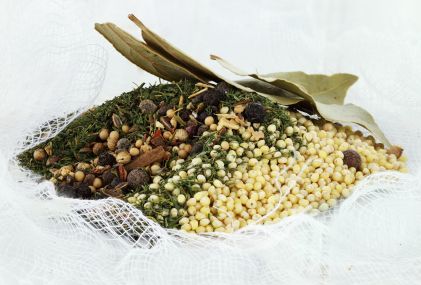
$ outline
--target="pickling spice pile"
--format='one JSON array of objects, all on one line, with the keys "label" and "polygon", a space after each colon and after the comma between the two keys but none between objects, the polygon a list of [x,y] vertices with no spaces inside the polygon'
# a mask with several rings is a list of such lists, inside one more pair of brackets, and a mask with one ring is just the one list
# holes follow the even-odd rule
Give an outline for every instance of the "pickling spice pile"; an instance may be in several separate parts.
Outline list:
[{"label": "pickling spice pile", "polygon": [[353,186],[366,176],[379,171],[392,170],[406,172],[405,159],[400,148],[396,146],[386,149],[371,136],[367,136],[346,126],[331,123],[321,119],[311,119],[305,114],[278,104],[259,95],[238,90],[225,83],[210,85],[186,80],[172,84],[163,84],[147,87],[142,86],[90,110],[81,115],[55,137],[19,155],[20,164],[55,183],[58,194],[71,198],[96,199],[111,197],[124,200],[138,208],[151,219],[168,228],[179,228],[188,232],[232,232],[249,224],[270,224],[301,211],[319,212],[327,210],[351,194]]}]

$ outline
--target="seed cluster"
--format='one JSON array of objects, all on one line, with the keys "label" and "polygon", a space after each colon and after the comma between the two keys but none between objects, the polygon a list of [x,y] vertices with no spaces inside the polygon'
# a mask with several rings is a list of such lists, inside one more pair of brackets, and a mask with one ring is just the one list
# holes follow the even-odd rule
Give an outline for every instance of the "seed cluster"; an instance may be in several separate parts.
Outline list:
[{"label": "seed cluster", "polygon": [[[299,113],[290,113],[294,123],[294,127],[288,127],[285,134],[278,133],[276,124],[267,125],[267,132],[277,138],[275,146],[268,147],[266,140],[248,141],[249,133],[244,129],[238,130],[244,141],[240,142],[233,140],[214,145],[211,155],[216,158],[215,163],[218,169],[216,179],[207,179],[206,173],[197,175],[195,181],[200,191],[186,201],[187,213],[179,222],[183,230],[196,233],[217,231],[230,232],[250,224],[257,223],[269,224],[296,213],[307,210],[316,211],[325,211],[336,204],[341,197],[345,198],[349,196],[354,185],[366,175],[385,170],[406,171],[404,157],[397,158],[394,154],[388,154],[385,149],[375,144],[372,138],[363,137],[361,133],[354,132],[348,127],[337,126],[327,122],[320,127]],[[303,145],[297,148],[286,134],[292,134],[298,132],[303,138]],[[187,175],[181,171],[178,176],[183,179]],[[206,169],[206,164],[196,168]],[[293,152],[293,156],[288,155],[289,150]],[[218,154],[222,152],[224,159]],[[169,187],[175,187],[170,182]]]},{"label": "seed cluster", "polygon": [[[216,86],[202,85],[188,85],[189,94],[171,94],[168,101],[160,100],[161,92],[145,98],[132,97],[131,108],[133,122],[123,116],[130,111],[116,108],[120,113],[110,112],[109,124],[99,127],[92,138],[87,134],[85,139],[86,143],[77,153],[88,157],[89,161],[73,161],[58,168],[53,167],[55,163],[63,161],[63,155],[55,152],[51,142],[32,151],[31,156],[37,163],[47,166],[52,174],[51,180],[57,185],[59,194],[70,197],[87,199],[109,197],[120,198],[137,207],[147,216],[165,227],[176,227],[188,232],[231,232],[251,224],[268,224],[277,222],[283,218],[302,211],[323,212],[337,204],[340,199],[348,197],[356,183],[369,174],[387,170],[406,171],[405,159],[400,148],[395,146],[387,150],[370,136],[366,136],[348,127],[320,120],[313,120],[297,111],[293,111],[259,96],[232,89],[222,83]],[[143,124],[134,124],[134,120]]]}]

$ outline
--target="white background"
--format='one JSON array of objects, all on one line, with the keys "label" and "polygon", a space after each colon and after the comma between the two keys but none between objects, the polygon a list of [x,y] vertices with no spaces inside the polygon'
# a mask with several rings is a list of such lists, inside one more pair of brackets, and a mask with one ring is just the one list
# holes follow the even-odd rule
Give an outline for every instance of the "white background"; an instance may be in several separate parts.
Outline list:
[{"label": "white background", "polygon": [[[19,0],[0,0],[0,284],[143,284],[170,284],[174,280],[196,284],[267,284],[326,284],[356,284],[419,284],[421,253],[419,239],[421,232],[420,176],[388,176],[371,178],[359,191],[364,203],[359,204],[354,195],[337,208],[330,224],[301,216],[289,222],[262,228],[249,236],[234,235],[226,240],[239,247],[228,247],[223,240],[202,241],[192,248],[167,236],[157,227],[162,243],[152,250],[132,247],[117,234],[105,236],[86,227],[72,207],[88,211],[100,211],[117,202],[103,201],[71,201],[54,197],[51,185],[36,183],[18,176],[9,162],[21,139],[50,118],[105,101],[145,81],[156,82],[155,78],[144,73],[120,55],[92,28],[95,22],[112,21],[133,34],[139,35],[139,31],[127,18],[127,13],[134,13],[153,30],[206,65],[222,73],[222,69],[209,60],[209,53],[217,54],[246,70],[264,72],[303,70],[310,73],[351,72],[361,77],[351,90],[349,100],[370,110],[390,140],[403,146],[413,174],[417,174],[421,166],[421,129],[419,125],[421,114],[421,1],[304,0],[230,1],[189,1]],[[52,201],[42,201],[33,197],[42,191],[50,193]]]}]

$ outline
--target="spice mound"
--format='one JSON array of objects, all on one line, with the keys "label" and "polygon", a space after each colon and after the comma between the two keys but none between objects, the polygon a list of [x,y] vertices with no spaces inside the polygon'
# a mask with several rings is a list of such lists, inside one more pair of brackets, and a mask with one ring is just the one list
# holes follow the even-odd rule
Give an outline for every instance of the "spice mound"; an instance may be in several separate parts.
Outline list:
[{"label": "spice mound", "polygon": [[124,200],[141,210],[146,216],[167,228],[178,228],[188,232],[231,232],[251,224],[268,224],[275,223],[286,217],[303,211],[320,212],[326,211],[351,194],[354,185],[369,174],[385,170],[406,171],[405,160],[401,149],[395,146],[388,150],[376,142],[372,136],[367,136],[346,126],[331,123],[321,119],[315,120],[302,113],[276,103],[257,94],[241,91],[224,84],[210,85],[186,81],[170,84],[163,84],[147,87],[142,86],[91,109],[77,118],[55,137],[19,155],[20,164],[55,183],[58,194],[69,198],[96,199],[111,197]]}]

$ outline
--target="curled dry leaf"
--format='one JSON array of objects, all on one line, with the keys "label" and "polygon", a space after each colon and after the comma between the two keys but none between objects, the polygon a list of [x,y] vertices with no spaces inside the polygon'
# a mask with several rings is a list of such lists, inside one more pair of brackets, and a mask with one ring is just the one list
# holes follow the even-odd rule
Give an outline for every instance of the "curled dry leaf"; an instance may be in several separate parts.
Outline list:
[{"label": "curled dry leaf", "polygon": [[153,49],[164,57],[179,65],[184,67],[188,70],[200,77],[204,79],[204,82],[213,81],[220,81],[220,77],[204,66],[199,63],[183,52],[175,47],[164,39],[152,31],[148,28],[137,18],[132,14],[127,17],[140,28],[142,32],[142,36],[146,43]]},{"label": "curled dry leaf", "polygon": [[343,105],[346,94],[350,86],[358,79],[355,75],[342,73],[329,76],[317,74],[307,74],[303,72],[282,72],[263,75],[245,73],[219,57],[212,55],[211,59],[217,60],[222,66],[238,75],[250,77],[246,80],[232,81],[218,75],[206,67],[202,65],[149,29],[138,19],[130,13],[129,18],[141,29],[144,42],[138,40],[112,23],[96,24],[94,28],[113,44],[115,48],[127,58],[144,70],[165,80],[172,81],[183,79],[193,79],[204,83],[223,81],[241,90],[248,92],[255,92],[273,101],[283,105],[290,105],[307,103],[318,112],[321,117],[334,122],[356,123],[370,131],[383,143],[387,146],[391,145],[370,114],[362,108],[352,104]]},{"label": "curled dry leaf", "polygon": [[95,24],[95,29],[99,32],[124,56],[142,69],[165,80],[172,81],[176,81],[188,78],[206,82],[206,79],[197,76],[185,68],[169,60],[144,43],[138,40],[112,23],[106,23],[102,24]]},{"label": "curled dry leaf", "polygon": [[378,126],[371,114],[362,108],[353,104],[349,104],[343,105],[344,99],[349,88],[358,79],[355,75],[349,74],[335,74],[330,76],[317,74],[307,74],[303,72],[287,72],[273,73],[264,75],[254,74],[250,74],[240,70],[221,58],[216,56],[211,57],[232,72],[241,76],[249,76],[280,88],[297,95],[301,97],[315,107],[321,117],[332,122],[355,123],[367,129],[375,135],[377,139],[387,146],[392,146]]},{"label": "curled dry leaf", "polygon": [[270,84],[265,84],[258,80],[254,80],[252,89],[241,83],[229,80],[215,73],[199,63],[149,29],[138,19],[130,13],[129,17],[142,31],[142,36],[146,44],[138,40],[112,23],[95,24],[95,29],[100,33],[124,56],[129,60],[144,70],[165,80],[174,81],[187,78],[197,80],[205,83],[210,81],[219,82],[224,81],[233,86],[241,90],[248,92],[255,92],[283,105],[289,105],[294,104],[302,100],[299,97],[287,95],[282,89],[272,87],[272,93],[265,93],[269,88]]}]

